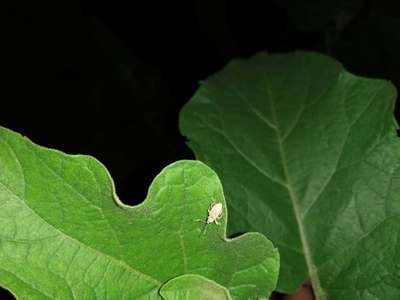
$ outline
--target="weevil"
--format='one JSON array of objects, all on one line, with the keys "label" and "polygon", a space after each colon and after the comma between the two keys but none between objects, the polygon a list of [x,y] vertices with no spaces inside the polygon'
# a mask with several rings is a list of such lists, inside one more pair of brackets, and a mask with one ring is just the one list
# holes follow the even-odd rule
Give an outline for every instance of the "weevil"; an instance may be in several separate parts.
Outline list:
[{"label": "weevil", "polygon": [[217,220],[218,220],[222,217],[223,213],[223,204],[221,203],[214,203],[212,204],[211,204],[208,210],[208,218],[207,216],[206,224],[215,223],[218,225],[219,225]]},{"label": "weevil", "polygon": [[197,220],[203,222],[204,222],[204,226],[201,232],[202,233],[204,232],[207,225],[213,223],[219,225],[218,221],[223,215],[223,204],[221,203],[212,203],[208,209],[208,215],[206,221],[201,220]]}]

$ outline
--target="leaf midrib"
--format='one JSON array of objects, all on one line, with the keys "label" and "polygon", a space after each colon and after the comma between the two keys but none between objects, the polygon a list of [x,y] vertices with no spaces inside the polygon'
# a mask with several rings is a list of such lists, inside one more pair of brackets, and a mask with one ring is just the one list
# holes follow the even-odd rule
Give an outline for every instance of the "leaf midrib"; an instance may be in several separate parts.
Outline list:
[{"label": "leaf midrib", "polygon": [[[224,134],[215,128],[213,129],[225,136],[235,150],[251,165],[262,174],[272,181],[281,185],[287,190],[293,209],[297,225],[298,225],[299,235],[307,268],[309,277],[315,294],[316,300],[327,300],[327,296],[325,291],[322,288],[317,271],[317,267],[313,261],[305,230],[302,221],[301,212],[299,204],[299,199],[292,187],[292,182],[287,165],[283,144],[283,140],[289,135],[287,133],[283,138],[279,128],[275,106],[273,100],[268,77],[266,73],[264,72],[268,100],[270,104],[273,121],[269,120],[266,118],[252,106],[245,96],[233,85],[229,86],[249,107],[265,124],[275,132],[279,149],[279,153],[282,165],[284,178],[284,182],[278,179],[275,179],[257,166],[257,165],[250,160]],[[217,73],[216,80],[220,79]],[[212,127],[209,123],[208,126]]]},{"label": "leaf midrib", "polygon": [[310,250],[310,248],[302,221],[300,208],[299,205],[299,199],[295,192],[292,188],[292,182],[287,165],[285,153],[282,141],[282,135],[280,131],[276,113],[276,109],[274,103],[272,99],[269,81],[267,76],[264,72],[264,74],[266,81],[267,97],[270,104],[272,117],[273,118],[272,122],[275,126],[273,128],[276,135],[282,166],[286,184],[284,185],[288,192],[292,205],[296,222],[298,226],[299,231],[299,235],[303,250],[303,252],[309,275],[311,283],[313,287],[314,293],[317,300],[326,300],[327,298],[325,291],[322,288],[319,278],[316,265],[313,261]]},{"label": "leaf midrib", "polygon": [[[276,113],[276,109],[272,98],[272,94],[270,88],[269,80],[266,73],[264,73],[268,100],[270,104],[273,121],[269,120],[266,118],[252,106],[245,96],[233,85],[229,86],[249,107],[265,124],[275,132],[279,149],[279,153],[282,164],[284,178],[284,182],[277,179],[273,180],[273,177],[268,175],[265,171],[261,169],[244,155],[226,135],[214,127],[213,129],[227,138],[228,141],[243,158],[258,171],[269,179],[283,186],[288,192],[293,209],[296,222],[298,226],[300,241],[303,249],[303,253],[311,283],[313,287],[315,296],[317,300],[327,300],[327,296],[320,283],[319,277],[317,272],[317,268],[312,258],[310,248],[302,221],[301,212],[299,205],[299,199],[292,187],[292,182],[286,162],[286,158],[283,146],[283,138],[287,138],[288,134],[283,137],[280,131]],[[217,73],[216,80],[220,79]],[[212,127],[210,123],[208,127]]]}]

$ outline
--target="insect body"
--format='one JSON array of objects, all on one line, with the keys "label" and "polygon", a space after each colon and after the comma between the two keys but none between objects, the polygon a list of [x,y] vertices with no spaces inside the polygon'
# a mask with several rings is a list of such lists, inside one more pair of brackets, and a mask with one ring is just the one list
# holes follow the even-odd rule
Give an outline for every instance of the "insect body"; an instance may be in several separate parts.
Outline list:
[{"label": "insect body", "polygon": [[210,206],[208,210],[208,216],[206,222],[206,224],[215,223],[218,225],[218,224],[217,220],[221,218],[223,214],[223,204],[221,203],[215,203]]},{"label": "insect body", "polygon": [[208,224],[214,223],[218,225],[218,221],[223,215],[223,204],[221,203],[212,203],[208,209],[208,215],[206,221],[200,220],[198,221],[204,222],[204,226],[202,231],[203,233],[205,229]]}]

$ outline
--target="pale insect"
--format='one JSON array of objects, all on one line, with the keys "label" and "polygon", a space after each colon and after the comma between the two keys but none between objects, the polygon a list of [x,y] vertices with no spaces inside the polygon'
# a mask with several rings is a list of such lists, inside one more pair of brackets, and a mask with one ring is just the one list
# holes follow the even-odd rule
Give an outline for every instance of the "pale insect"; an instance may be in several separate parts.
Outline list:
[{"label": "pale insect", "polygon": [[219,225],[218,221],[223,215],[223,204],[221,203],[212,203],[208,209],[208,215],[206,221],[200,220],[198,221],[204,222],[204,227],[202,231],[203,232],[208,224],[214,223],[218,225]]}]

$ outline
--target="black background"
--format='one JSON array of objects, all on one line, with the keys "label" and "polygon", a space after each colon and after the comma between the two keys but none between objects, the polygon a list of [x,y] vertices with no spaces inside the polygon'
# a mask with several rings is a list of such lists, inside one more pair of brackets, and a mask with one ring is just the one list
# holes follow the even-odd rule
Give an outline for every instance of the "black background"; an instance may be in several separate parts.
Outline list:
[{"label": "black background", "polygon": [[178,159],[194,159],[178,129],[178,116],[181,108],[195,92],[199,81],[222,68],[233,57],[249,57],[259,51],[284,52],[302,49],[318,51],[333,56],[343,63],[346,69],[358,75],[389,79],[398,87],[400,83],[400,10],[396,1],[312,1],[308,0],[242,1],[212,0],[172,1],[145,1],[138,3],[131,1],[86,1],[60,0],[51,2],[17,1],[6,8],[7,16],[2,36],[3,60],[1,69],[3,80],[0,111],[0,125],[9,128],[27,136],[36,143],[70,153],[90,154],[105,164],[114,178],[118,195],[127,205],[142,202],[153,177],[164,167]]}]

